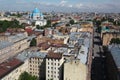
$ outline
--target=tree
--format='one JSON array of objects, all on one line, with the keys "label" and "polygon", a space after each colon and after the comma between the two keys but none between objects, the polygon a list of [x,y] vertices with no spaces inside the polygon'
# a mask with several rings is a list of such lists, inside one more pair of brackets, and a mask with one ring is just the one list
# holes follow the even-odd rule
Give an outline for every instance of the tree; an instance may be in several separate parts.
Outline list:
[{"label": "tree", "polygon": [[70,26],[70,24],[66,24],[66,26]]},{"label": "tree", "polygon": [[44,27],[43,25],[43,29],[46,28],[51,27],[51,21],[49,20],[47,20],[47,23]]},{"label": "tree", "polygon": [[37,43],[35,38],[33,38],[30,44],[30,46],[36,46]]},{"label": "tree", "polygon": [[40,26],[38,25],[35,26],[37,27],[35,28],[40,29]]},{"label": "tree", "polygon": [[97,27],[98,33],[101,33],[101,26],[99,26]]},{"label": "tree", "polygon": [[120,39],[118,38],[116,38],[116,44],[120,44]]},{"label": "tree", "polygon": [[73,19],[71,19],[69,23],[72,25],[75,23]]},{"label": "tree", "polygon": [[32,25],[35,26],[35,22],[32,22]]},{"label": "tree", "polygon": [[55,23],[51,26],[56,27],[56,25],[59,23]]},{"label": "tree", "polygon": [[0,32],[4,32],[8,29],[6,28],[23,28],[23,30],[25,26],[21,24],[20,26],[19,21],[15,20],[9,21],[3,20],[5,21],[0,21]]},{"label": "tree", "polygon": [[120,44],[120,39],[118,38],[112,38],[110,42],[110,44]]},{"label": "tree", "polygon": [[39,29],[44,29],[44,26],[42,26],[36,25],[36,28]]},{"label": "tree", "polygon": [[99,20],[97,20],[96,23],[97,26],[100,26],[102,22]]},{"label": "tree", "polygon": [[45,26],[51,26],[51,21],[49,20],[47,20],[47,25]]},{"label": "tree", "polygon": [[110,44],[115,44],[115,40],[116,42],[115,38],[112,38],[110,42]]},{"label": "tree", "polygon": [[39,79],[35,76],[33,76],[26,72],[24,72],[20,75],[18,80],[37,80]]}]

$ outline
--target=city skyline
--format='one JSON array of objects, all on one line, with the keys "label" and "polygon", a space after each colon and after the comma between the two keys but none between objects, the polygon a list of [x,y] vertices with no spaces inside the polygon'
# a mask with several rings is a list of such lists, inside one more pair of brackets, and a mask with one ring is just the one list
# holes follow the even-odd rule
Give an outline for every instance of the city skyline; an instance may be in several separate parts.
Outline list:
[{"label": "city skyline", "polygon": [[0,0],[0,11],[28,11],[28,10],[30,11],[34,9],[36,7],[38,7],[41,11],[45,11],[47,12],[51,11],[64,12],[120,12],[119,9],[120,11],[120,0],[83,0],[85,1],[81,0],[74,0],[76,1],[68,0],[43,0],[45,1],[41,0],[20,0],[22,1],[14,0],[9,1],[7,0]]}]

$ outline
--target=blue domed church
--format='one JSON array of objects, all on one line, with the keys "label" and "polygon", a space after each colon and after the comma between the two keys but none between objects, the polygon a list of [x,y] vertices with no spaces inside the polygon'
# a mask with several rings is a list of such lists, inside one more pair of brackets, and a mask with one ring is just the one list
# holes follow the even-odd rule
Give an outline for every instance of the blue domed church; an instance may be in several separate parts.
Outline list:
[{"label": "blue domed church", "polygon": [[44,14],[43,16],[42,12],[39,12],[41,11],[37,8],[35,8],[30,15],[30,18],[32,22],[35,22],[35,25],[43,26],[46,25],[46,21],[47,22],[44,18]]}]

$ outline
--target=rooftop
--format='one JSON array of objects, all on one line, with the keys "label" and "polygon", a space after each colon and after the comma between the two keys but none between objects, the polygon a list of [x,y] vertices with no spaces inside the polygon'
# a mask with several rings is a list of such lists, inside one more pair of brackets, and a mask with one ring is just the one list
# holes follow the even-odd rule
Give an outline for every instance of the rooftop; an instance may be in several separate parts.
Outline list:
[{"label": "rooftop", "polygon": [[0,50],[9,46],[13,45],[13,43],[12,42],[4,41],[0,41]]},{"label": "rooftop", "polygon": [[[74,46],[75,50],[74,50],[70,53],[75,54],[76,59],[78,59],[84,64],[86,64],[88,60],[89,47],[90,49],[92,45],[92,37],[90,33],[88,32],[74,32],[70,34],[70,39],[68,40],[72,41],[71,40],[76,43],[72,44]],[[71,45],[71,44],[70,43],[70,45]]]},{"label": "rooftop", "polygon": [[113,57],[115,63],[118,69],[119,67],[120,69],[120,45],[113,45],[115,46],[111,45],[110,44],[109,49]]},{"label": "rooftop", "polygon": [[4,76],[8,74],[14,69],[22,64],[22,63],[24,63],[19,60],[15,58],[14,58],[11,60],[7,61],[0,64],[0,79],[4,77]]},{"label": "rooftop", "polygon": [[45,58],[47,54],[48,53],[37,51],[39,50],[26,49],[28,50],[25,50],[17,55],[16,58],[22,61],[24,61],[32,57],[34,57]]},{"label": "rooftop", "polygon": [[23,39],[27,38],[27,37],[24,33],[20,33],[18,34],[12,35],[9,37],[8,38],[10,42],[16,42]]},{"label": "rooftop", "polygon": [[62,54],[60,53],[55,53],[51,51],[49,52],[48,53],[46,57],[48,58],[55,59],[61,59],[62,58]]}]

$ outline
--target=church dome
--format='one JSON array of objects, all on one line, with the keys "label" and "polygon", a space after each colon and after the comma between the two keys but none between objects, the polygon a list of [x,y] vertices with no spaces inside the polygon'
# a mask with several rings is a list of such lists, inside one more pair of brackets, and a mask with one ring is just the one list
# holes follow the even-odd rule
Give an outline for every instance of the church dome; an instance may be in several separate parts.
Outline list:
[{"label": "church dome", "polygon": [[33,11],[33,13],[40,13],[39,9],[37,8],[36,7]]},{"label": "church dome", "polygon": [[44,17],[42,13],[43,12],[39,12],[41,11],[37,8],[35,8],[30,15],[30,18],[34,20],[43,20],[44,18]]}]

